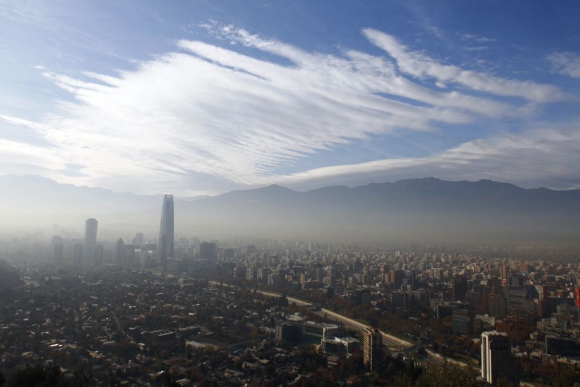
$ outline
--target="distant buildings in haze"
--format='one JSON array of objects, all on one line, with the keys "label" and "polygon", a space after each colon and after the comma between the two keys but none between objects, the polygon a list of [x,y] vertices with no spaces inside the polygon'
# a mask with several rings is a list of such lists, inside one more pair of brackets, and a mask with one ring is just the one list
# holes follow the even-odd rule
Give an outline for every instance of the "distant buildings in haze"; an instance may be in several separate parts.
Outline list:
[{"label": "distant buildings in haze", "polygon": [[78,243],[74,245],[73,250],[73,265],[76,266],[81,266],[83,262],[83,245],[79,243]]},{"label": "distant buildings in haze", "polygon": [[101,267],[103,263],[104,253],[104,249],[103,245],[98,244],[94,246],[93,253],[93,266],[97,267]]},{"label": "distant buildings in haze", "polygon": [[202,259],[217,259],[217,254],[218,252],[216,243],[202,242],[199,247],[199,258]]}]

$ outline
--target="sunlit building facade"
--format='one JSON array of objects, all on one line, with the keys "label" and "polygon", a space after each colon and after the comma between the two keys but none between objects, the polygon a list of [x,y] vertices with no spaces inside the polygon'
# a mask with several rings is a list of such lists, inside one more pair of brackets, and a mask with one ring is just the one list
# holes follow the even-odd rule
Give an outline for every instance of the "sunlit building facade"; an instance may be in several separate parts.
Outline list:
[{"label": "sunlit building facade", "polygon": [[509,336],[504,332],[491,331],[482,333],[481,342],[481,375],[484,380],[491,384],[496,384],[500,376],[503,375],[509,380],[514,380],[513,369],[513,364],[511,360],[511,342]]},{"label": "sunlit building facade", "polygon": [[174,206],[173,195],[164,195],[162,207],[158,248],[158,257],[163,268],[167,268],[167,259],[173,257],[174,251]]},{"label": "sunlit building facade", "polygon": [[382,336],[380,332],[376,328],[372,327],[367,327],[365,330],[363,335],[364,339],[364,363],[367,368],[372,371],[377,369],[382,359],[383,354],[382,345]]}]

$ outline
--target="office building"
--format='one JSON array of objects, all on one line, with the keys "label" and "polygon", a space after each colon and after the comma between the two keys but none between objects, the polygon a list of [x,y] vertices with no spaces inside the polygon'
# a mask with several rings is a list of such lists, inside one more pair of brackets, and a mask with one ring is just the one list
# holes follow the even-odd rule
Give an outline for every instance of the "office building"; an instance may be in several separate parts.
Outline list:
[{"label": "office building", "polygon": [[487,295],[488,309],[489,315],[494,317],[503,318],[507,317],[507,302],[505,296],[502,294],[492,293]]},{"label": "office building", "polygon": [[96,246],[95,244],[93,251],[94,251],[93,256],[93,265],[96,267],[101,267],[103,262],[104,254],[104,250],[103,245],[97,244]]},{"label": "office building", "polygon": [[73,250],[73,265],[76,266],[81,266],[83,262],[83,245],[79,243],[74,245]]},{"label": "office building", "polygon": [[124,247],[122,262],[127,265],[135,265],[138,263],[138,259],[136,257],[136,251],[137,247],[133,245],[127,244]]},{"label": "office building", "polygon": [[118,264],[123,263],[125,254],[125,245],[123,239],[119,238],[117,242],[116,241],[115,256],[116,261]]},{"label": "office building", "polygon": [[84,254],[84,259],[86,263],[91,264],[94,256],[94,248],[96,244],[97,238],[97,233],[98,221],[93,218],[88,218],[85,223]]},{"label": "office building", "polygon": [[389,275],[389,283],[395,287],[393,288],[399,289],[403,283],[403,279],[405,278],[405,272],[402,270],[392,270]]},{"label": "office building", "polygon": [[144,234],[142,233],[137,233],[135,237],[132,240],[132,244],[137,247],[142,247],[145,243]]},{"label": "office building", "polygon": [[467,281],[465,277],[460,275],[455,275],[452,280],[452,301],[465,301],[465,296],[467,292]]},{"label": "office building", "polygon": [[507,265],[504,265],[500,266],[500,275],[501,279],[506,280],[506,282],[509,278],[511,273],[510,267]]},{"label": "office building", "polygon": [[63,264],[64,258],[64,248],[63,243],[57,243],[54,245],[53,254],[53,263],[59,265]]},{"label": "office building", "polygon": [[496,384],[500,376],[504,375],[510,380],[514,379],[513,367],[511,356],[511,342],[506,332],[490,331],[482,333],[481,350],[481,375],[484,380],[491,384]]},{"label": "office building", "polygon": [[372,371],[377,369],[379,365],[382,360],[383,355],[382,342],[382,336],[380,332],[374,327],[367,327],[364,332],[364,363],[367,368]]},{"label": "office building", "polygon": [[217,246],[215,243],[203,242],[201,242],[199,248],[199,258],[202,259],[217,259]]},{"label": "office building", "polygon": [[158,257],[163,268],[166,268],[168,258],[172,258],[174,254],[174,208],[173,195],[164,195],[162,206],[161,220],[160,225],[158,249]]},{"label": "office building", "polygon": [[473,333],[473,315],[470,311],[463,309],[456,309],[453,311],[452,322],[452,331],[454,335],[461,335],[468,336]]}]

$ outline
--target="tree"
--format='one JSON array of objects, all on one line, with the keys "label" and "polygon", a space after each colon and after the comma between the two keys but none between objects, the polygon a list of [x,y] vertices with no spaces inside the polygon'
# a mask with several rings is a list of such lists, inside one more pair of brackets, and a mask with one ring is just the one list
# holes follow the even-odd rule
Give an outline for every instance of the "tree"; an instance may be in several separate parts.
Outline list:
[{"label": "tree", "polygon": [[79,387],[88,387],[92,381],[93,373],[91,367],[86,368],[83,364],[76,370],[73,378],[66,379],[61,371],[59,366],[55,365],[51,365],[43,367],[39,364],[34,365],[29,365],[16,371],[9,379],[6,385],[8,387],[30,386],[31,387],[66,387],[70,386]]},{"label": "tree", "polygon": [[166,370],[163,374],[163,387],[179,387],[179,385],[176,381],[172,380],[172,378],[169,372],[167,371]]},{"label": "tree", "polygon": [[43,368],[39,363],[33,366],[27,366],[15,372],[9,381],[8,386],[45,386],[49,387],[61,385],[63,378],[62,372],[60,371],[60,367],[53,365],[48,366]]},{"label": "tree", "polygon": [[497,387],[512,387],[516,384],[514,382],[509,380],[506,375],[502,374],[503,375],[500,375],[497,381]]},{"label": "tree", "polygon": [[464,367],[446,362],[441,365],[433,365],[426,367],[422,374],[417,380],[415,384],[418,386],[435,387],[439,387],[443,386],[450,387],[474,387],[478,386],[477,381],[477,373],[471,366]]},{"label": "tree", "polygon": [[554,379],[552,385],[556,387],[571,387],[575,386],[578,379],[573,369],[568,367],[564,367],[560,366],[557,371],[556,377]]},{"label": "tree", "polygon": [[72,386],[90,386],[93,379],[94,373],[91,363],[86,364],[81,362],[76,368],[72,379],[69,384]]}]

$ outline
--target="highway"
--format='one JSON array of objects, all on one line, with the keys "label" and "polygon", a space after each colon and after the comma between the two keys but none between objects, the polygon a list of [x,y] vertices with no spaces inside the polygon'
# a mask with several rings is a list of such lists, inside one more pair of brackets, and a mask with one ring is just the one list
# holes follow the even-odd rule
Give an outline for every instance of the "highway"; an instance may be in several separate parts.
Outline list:
[{"label": "highway", "polygon": [[[327,319],[338,321],[343,323],[344,325],[361,332],[365,330],[369,325],[364,324],[360,322],[347,317],[322,307],[321,311]],[[381,333],[383,340],[383,344],[387,346],[391,351],[400,351],[412,347],[416,343],[411,343],[388,334],[382,331]]]},{"label": "highway", "polygon": [[[424,342],[410,342],[388,334],[384,332],[381,332],[383,339],[383,344],[391,353],[399,353],[404,355],[408,355],[412,352],[426,345]],[[341,322],[346,326],[354,330],[361,332],[368,326],[362,323],[339,314],[327,309],[323,308],[319,311],[313,312],[322,317],[332,321]],[[429,354],[420,362],[426,364],[440,364],[447,362],[463,367],[467,366],[465,363],[449,358],[443,356],[428,349],[425,351]],[[312,303],[291,297],[287,297],[288,301],[297,305],[306,307],[313,306]],[[271,297],[282,297],[281,293],[270,292],[252,289],[263,295]],[[209,284],[226,286],[232,288],[239,288],[237,286],[212,280],[208,280]]]},{"label": "highway", "polygon": [[[317,313],[327,319],[339,322],[350,328],[360,332],[364,331],[369,326],[360,322],[332,311],[328,309],[322,308],[320,313]],[[415,346],[416,344],[401,339],[381,331],[383,338],[383,344],[392,350],[403,350]],[[290,297],[287,297],[289,303],[294,303],[299,306],[312,306],[311,303],[298,299]],[[270,297],[280,297],[281,294],[256,290],[256,292]]]},{"label": "highway", "polygon": [[[383,339],[383,345],[392,352],[398,352],[407,355],[411,352],[425,345],[422,341],[417,343],[404,340],[381,331]],[[351,329],[362,332],[369,326],[360,322],[347,317],[327,309],[323,308],[316,313],[322,317],[332,321],[340,322]],[[422,361],[426,363],[434,363],[439,364],[445,362],[449,362],[463,367],[467,364],[442,356],[427,349],[429,356]],[[291,297],[287,297],[289,303],[294,303],[298,306],[302,306],[307,307],[312,306],[312,303]],[[254,289],[258,293],[270,297],[281,297],[283,294]],[[222,286],[236,288],[238,286],[221,283]],[[220,285],[219,281],[207,281],[215,285]]]},{"label": "highway", "polygon": [[[365,330],[368,326],[360,322],[347,317],[327,309],[323,308],[318,313],[321,317],[338,322],[339,322],[352,329],[361,332]],[[418,344],[416,343],[409,342],[383,332],[381,332],[383,339],[383,344],[388,347],[392,351],[403,351]],[[308,307],[313,305],[311,303],[292,297],[287,297],[289,303],[294,303],[298,306]],[[258,290],[255,290],[256,292],[269,297],[281,297],[283,294]],[[216,281],[207,281],[215,285],[219,285],[220,283]],[[222,286],[234,287],[236,286],[223,283]]]}]

